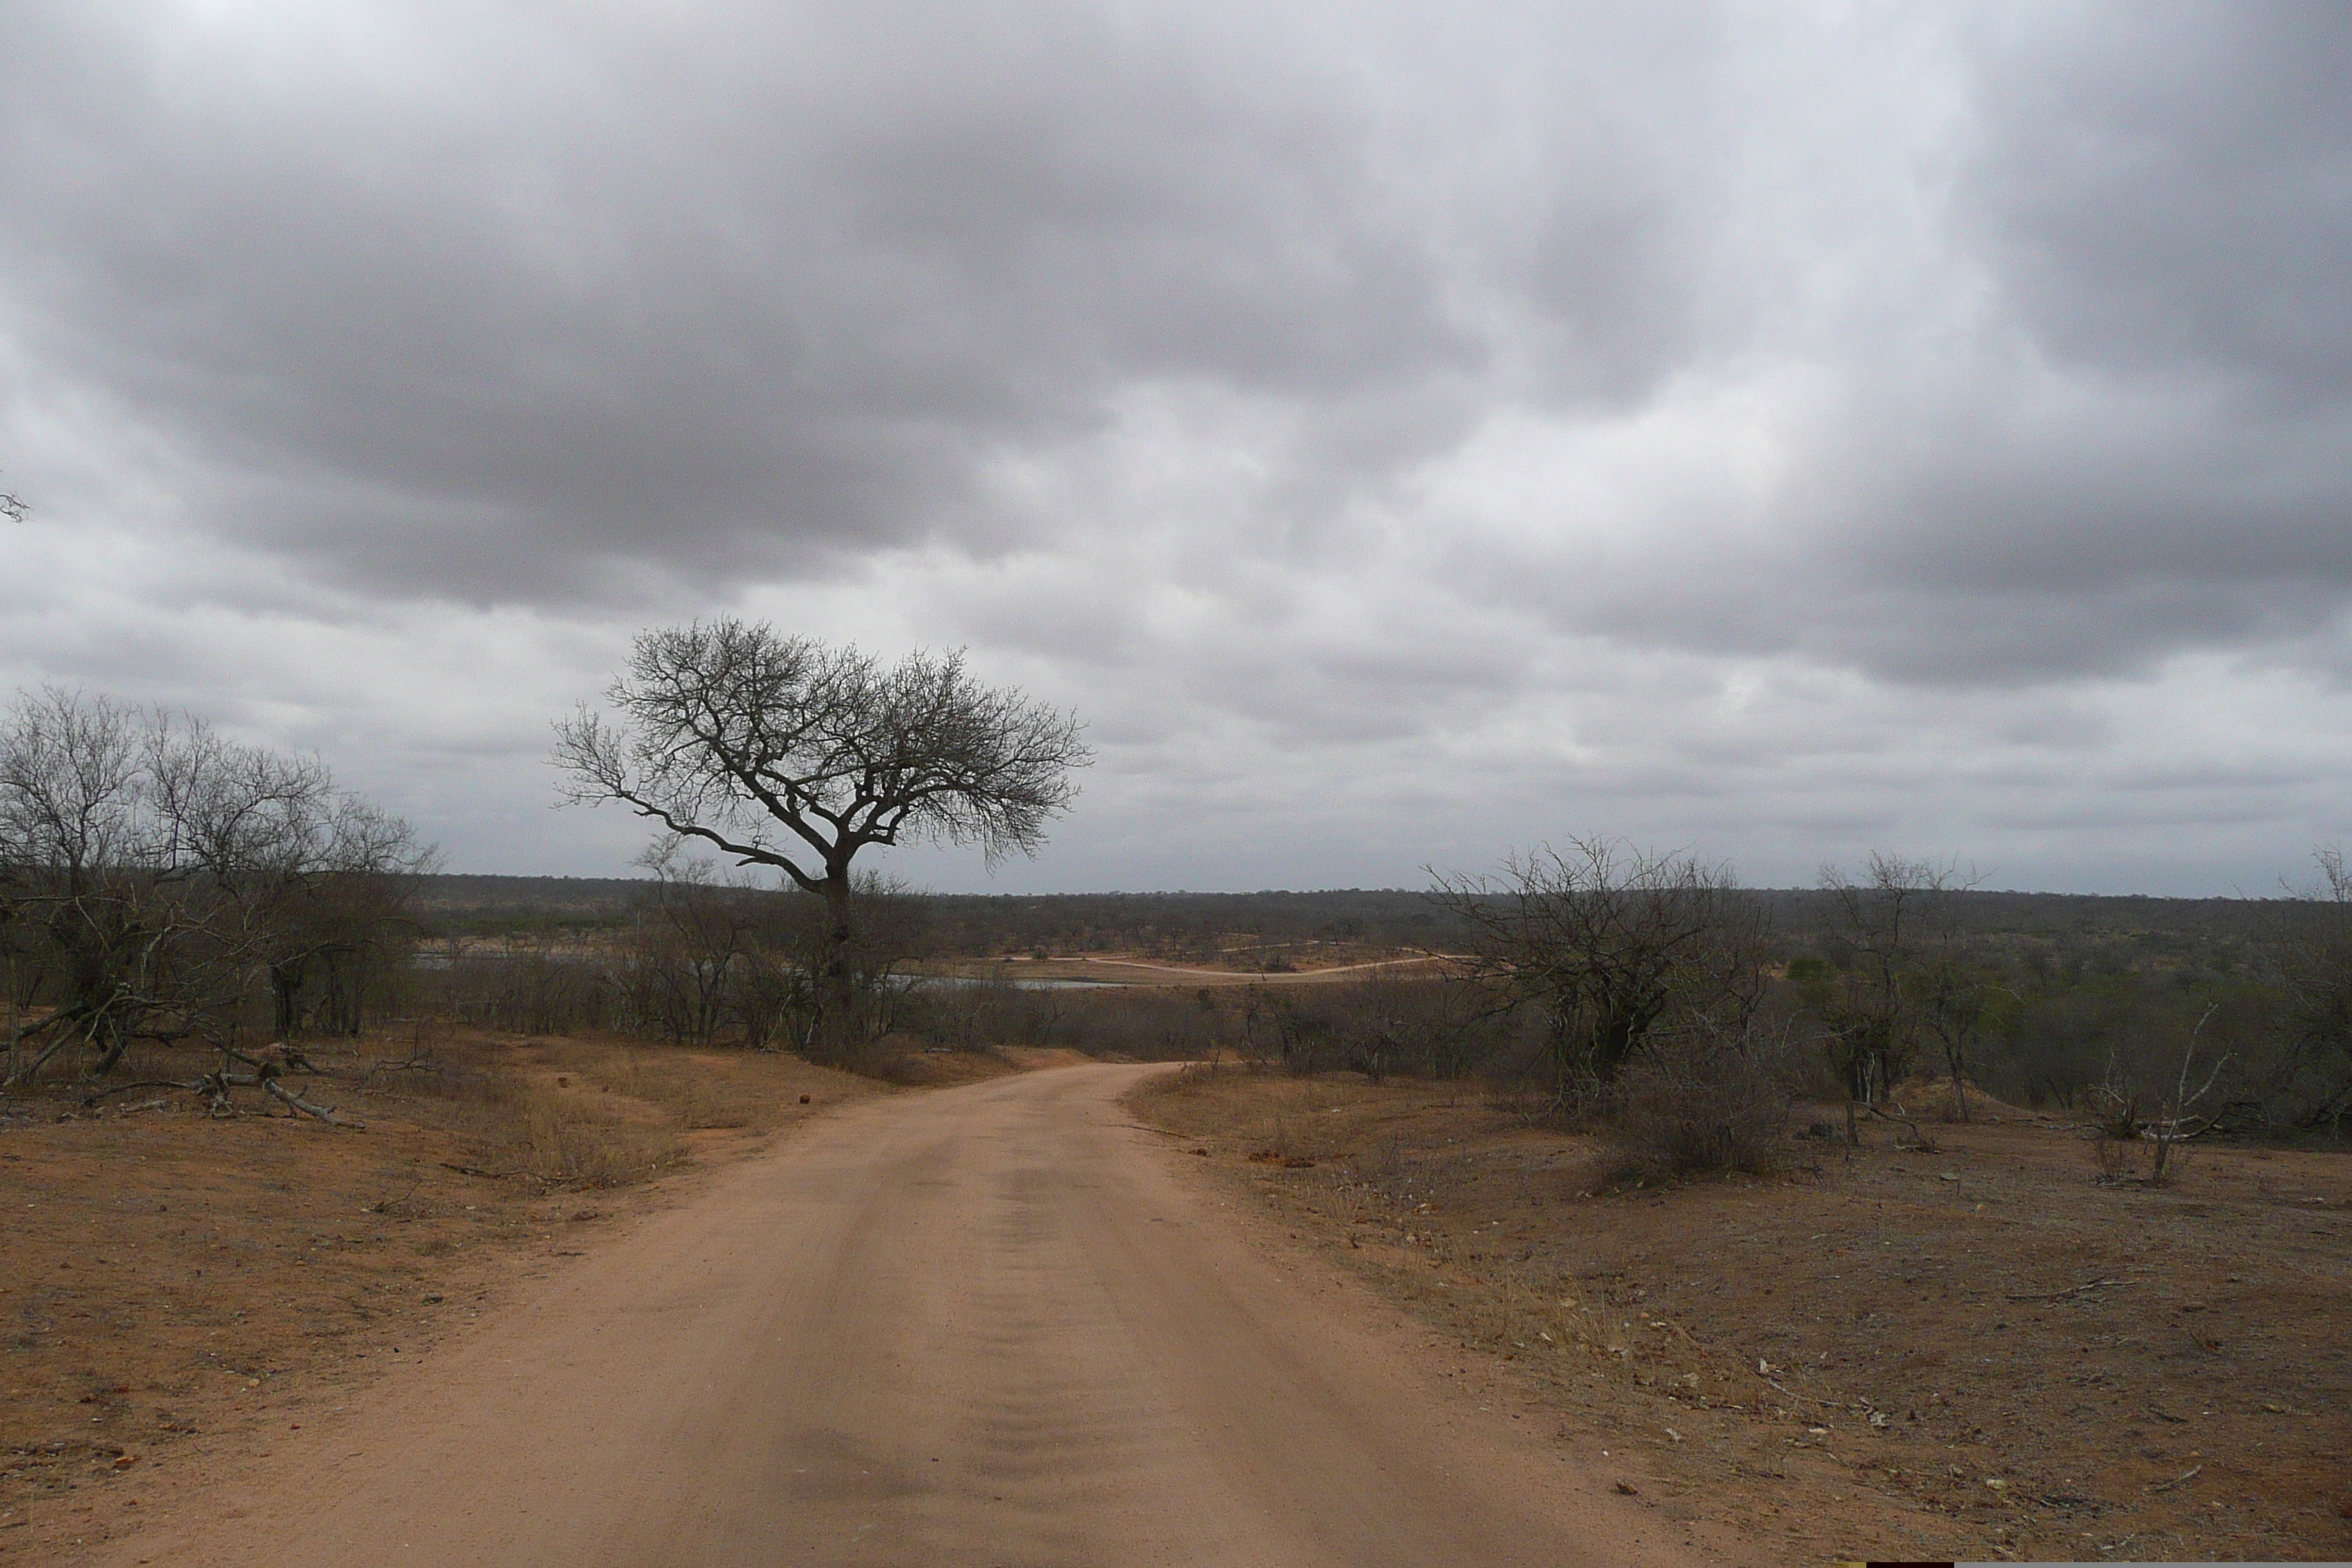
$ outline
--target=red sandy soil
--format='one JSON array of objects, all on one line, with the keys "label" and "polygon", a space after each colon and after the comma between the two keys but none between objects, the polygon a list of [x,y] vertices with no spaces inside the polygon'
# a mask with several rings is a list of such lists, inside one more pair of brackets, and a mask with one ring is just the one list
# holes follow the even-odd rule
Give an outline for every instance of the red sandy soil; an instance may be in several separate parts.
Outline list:
[{"label": "red sandy soil", "polygon": [[[1226,1201],[1191,1157],[1130,1122],[1119,1097],[1159,1068],[1085,1065],[843,1106],[692,1184],[693,1190],[536,1279],[512,1279],[474,1325],[450,1331],[419,1364],[359,1384],[247,1393],[274,1405],[237,1444],[105,1487],[106,1563],[726,1565],[782,1560],[840,1564],[1196,1563],[1359,1568],[1455,1563],[1560,1565],[1757,1562],[1749,1543],[1663,1513],[1618,1488],[1616,1469],[1562,1450],[1521,1406],[1466,1385],[1431,1333]],[[550,1220],[539,1246],[570,1238]]]},{"label": "red sandy soil", "polygon": [[[342,1132],[286,1112],[212,1120],[185,1094],[137,1092],[89,1111],[65,1091],[0,1100],[0,1563],[68,1563],[135,1521],[152,1479],[233,1454],[267,1451],[301,1425],[418,1367],[479,1318],[569,1268],[610,1232],[667,1210],[698,1175],[763,1145],[771,1131],[889,1090],[782,1057],[446,1033],[313,1051],[331,1078],[304,1087],[367,1127]],[[365,1070],[424,1055],[441,1070]],[[158,1054],[137,1077],[185,1069]]]}]

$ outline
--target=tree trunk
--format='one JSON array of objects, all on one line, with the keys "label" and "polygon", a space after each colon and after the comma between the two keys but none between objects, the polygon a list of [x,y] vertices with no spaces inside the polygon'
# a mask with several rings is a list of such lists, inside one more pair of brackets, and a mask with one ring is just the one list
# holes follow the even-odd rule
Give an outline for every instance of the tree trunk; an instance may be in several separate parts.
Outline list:
[{"label": "tree trunk", "polygon": [[269,978],[273,1000],[273,1020],[275,1037],[282,1040],[293,1037],[299,1032],[300,1019],[299,998],[303,984],[302,960],[295,959],[273,963],[269,967]]},{"label": "tree trunk", "polygon": [[1644,1044],[1650,1028],[1655,1024],[1660,1009],[1647,1005],[1617,1007],[1605,1014],[1595,1032],[1591,1066],[1597,1079],[1603,1084],[1613,1083],[1633,1054]]},{"label": "tree trunk", "polygon": [[836,1064],[846,1059],[857,1043],[856,990],[851,958],[855,931],[851,903],[851,885],[846,867],[830,871],[823,888],[827,905],[826,931],[814,987],[819,1011],[817,1042],[821,1058]]}]

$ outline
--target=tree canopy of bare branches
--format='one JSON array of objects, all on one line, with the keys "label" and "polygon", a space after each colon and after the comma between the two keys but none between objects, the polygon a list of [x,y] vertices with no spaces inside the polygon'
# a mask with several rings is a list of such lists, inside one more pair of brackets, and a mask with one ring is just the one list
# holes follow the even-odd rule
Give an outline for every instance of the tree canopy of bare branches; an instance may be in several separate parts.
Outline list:
[{"label": "tree canopy of bare branches", "polygon": [[1610,1083],[1659,1027],[1699,1024],[1732,1031],[1744,1027],[1762,992],[1759,912],[1740,896],[1731,869],[1685,855],[1643,852],[1612,839],[1584,838],[1507,858],[1498,876],[1438,878],[1432,896],[1470,929],[1476,972],[1517,1000],[1543,1009],[1551,1049],[1563,1079]]},{"label": "tree canopy of bare branches", "polygon": [[613,717],[585,708],[558,726],[554,761],[572,803],[619,802],[669,834],[707,843],[744,867],[766,867],[826,900],[832,925],[816,977],[822,1044],[835,1055],[848,1048],[855,1009],[853,861],[863,849],[923,841],[978,846],[990,862],[1042,847],[1047,825],[1075,800],[1074,771],[1092,760],[1076,720],[1013,689],[989,688],[970,677],[961,654],[914,654],[890,667],[856,649],[782,634],[768,625],[729,618],[641,634],[624,673],[606,692]]},{"label": "tree canopy of bare branches", "polygon": [[2266,1120],[2278,1129],[2340,1128],[2352,1109],[2352,871],[2339,847],[2326,847],[2314,852],[2320,875],[2315,885],[2292,889],[2296,896],[2280,940],[2278,967],[2287,1003],[2280,1025],[2280,1058],[2264,1092]]},{"label": "tree canopy of bare branches", "polygon": [[404,822],[337,788],[323,764],[228,742],[201,721],[53,687],[21,695],[0,721],[0,937],[10,970],[8,1081],[18,1081],[77,1045],[89,1047],[90,1074],[110,1072],[133,1039],[231,1041],[247,998],[265,986],[274,1000],[274,1030],[283,1036],[299,1022],[293,1006],[310,971],[373,941],[398,902],[397,878],[428,868],[434,857]]},{"label": "tree canopy of bare branches", "polygon": [[1806,986],[1808,1001],[1822,1022],[1839,1077],[1848,1092],[1850,1123],[1855,1106],[1873,1106],[1909,1071],[1924,1041],[1934,1040],[1954,1076],[1956,1095],[1962,1095],[1969,1056],[1985,1010],[1990,982],[1951,938],[1946,921],[1953,895],[1973,884],[1957,864],[1873,851],[1860,879],[1825,866],[1819,883],[1833,903],[1832,929],[1843,962]]}]

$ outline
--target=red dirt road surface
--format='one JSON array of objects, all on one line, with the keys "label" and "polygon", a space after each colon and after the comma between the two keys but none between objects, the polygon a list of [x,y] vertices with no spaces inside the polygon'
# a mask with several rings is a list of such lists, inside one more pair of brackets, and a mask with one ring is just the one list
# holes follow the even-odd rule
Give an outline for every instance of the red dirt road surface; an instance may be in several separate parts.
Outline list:
[{"label": "red dirt road surface", "polygon": [[1432,1335],[1220,1203],[1170,1140],[1131,1126],[1117,1098],[1150,1068],[1087,1065],[852,1107],[716,1175],[690,1204],[650,1221],[489,1318],[463,1342],[224,1471],[183,1477],[102,1559],[128,1563],[530,1565],[962,1564],[1646,1564],[1754,1559],[1737,1541],[1699,1539],[1549,1441],[1531,1410],[1444,1378]]}]

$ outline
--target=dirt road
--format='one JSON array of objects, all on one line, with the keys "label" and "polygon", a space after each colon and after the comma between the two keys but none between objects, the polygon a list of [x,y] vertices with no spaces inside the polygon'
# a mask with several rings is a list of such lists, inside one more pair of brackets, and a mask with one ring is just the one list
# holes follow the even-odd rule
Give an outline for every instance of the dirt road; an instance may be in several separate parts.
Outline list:
[{"label": "dirt road", "polygon": [[1432,1340],[1321,1266],[1276,1246],[1216,1202],[1167,1139],[1133,1128],[1117,1099],[1147,1068],[1087,1065],[852,1108],[714,1177],[701,1194],[542,1284],[455,1348],[282,1440],[242,1473],[190,1478],[153,1500],[144,1530],[106,1554],[119,1563],[532,1565],[961,1564],[1541,1564],[1689,1563],[1717,1556],[1549,1442],[1531,1415],[1448,1380]]}]

